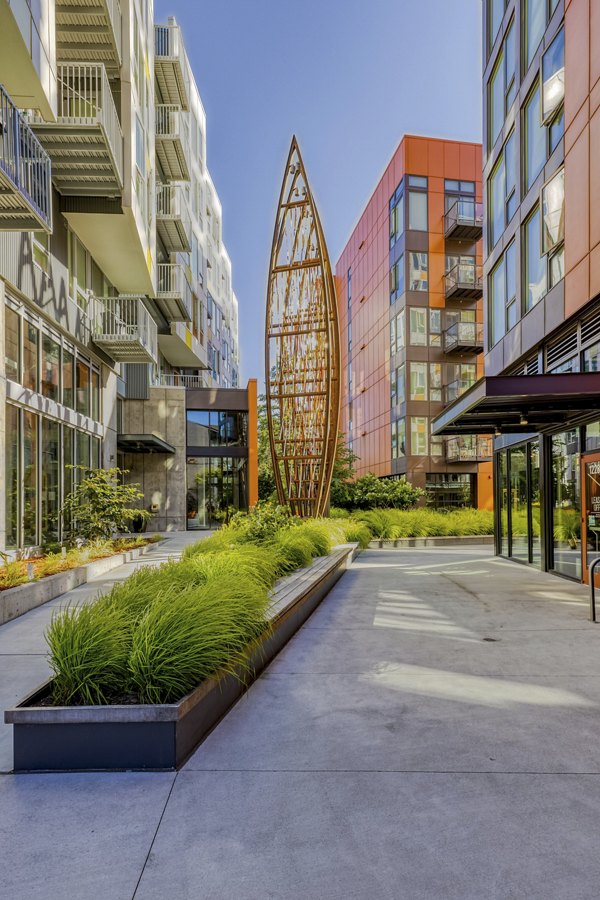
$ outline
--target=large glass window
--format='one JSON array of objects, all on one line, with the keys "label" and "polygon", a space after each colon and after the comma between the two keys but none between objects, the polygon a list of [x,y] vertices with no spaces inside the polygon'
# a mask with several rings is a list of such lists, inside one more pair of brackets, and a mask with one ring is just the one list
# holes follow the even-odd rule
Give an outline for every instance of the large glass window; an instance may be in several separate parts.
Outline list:
[{"label": "large glass window", "polygon": [[391,401],[392,407],[399,405],[405,402],[405,365],[404,363],[396,367],[395,372],[392,372],[391,385]]},{"label": "large glass window", "polygon": [[[77,466],[81,466],[87,469],[91,468],[90,439],[89,434],[81,431],[76,431],[76,442]],[[76,479],[82,478],[82,474],[79,470],[76,474]]]},{"label": "large glass window", "polygon": [[399,258],[390,270],[390,302],[393,303],[404,293],[405,287],[405,273],[404,256],[402,253]]},{"label": "large glass window", "polygon": [[525,155],[525,185],[527,190],[531,187],[541,171],[546,161],[546,146],[547,140],[545,127],[541,123],[540,94],[539,84],[538,83],[524,105],[524,115],[525,141],[524,145]]},{"label": "large glass window", "polygon": [[410,252],[410,259],[409,291],[428,291],[428,252]]},{"label": "large glass window", "polygon": [[546,22],[546,6],[547,0],[524,0],[523,4],[524,12],[524,40],[526,69],[529,67],[538,48],[544,33]]},{"label": "large glass window", "polygon": [[489,19],[488,32],[488,47],[491,48],[498,33],[504,13],[505,4],[505,0],[490,0],[488,7],[488,15]]},{"label": "large glass window", "polygon": [[493,346],[504,336],[505,330],[505,305],[506,301],[505,278],[505,262],[503,256],[497,264],[490,275],[491,335],[491,341]]},{"label": "large glass window", "polygon": [[91,375],[91,417],[97,421],[100,419],[101,409],[100,373],[92,368]]},{"label": "large glass window", "polygon": [[410,417],[411,441],[410,453],[414,456],[428,456],[428,440],[429,434],[427,417],[417,416]]},{"label": "large glass window", "polygon": [[391,422],[391,435],[392,457],[394,459],[403,458],[406,454],[405,438],[406,434],[406,427],[405,418],[395,420]]},{"label": "large glass window", "polygon": [[43,395],[58,402],[60,401],[60,344],[50,336],[42,333],[42,375],[41,390]]},{"label": "large glass window", "polygon": [[5,370],[6,378],[16,382],[20,382],[20,318],[16,311],[6,306],[5,309]]},{"label": "large glass window", "polygon": [[506,329],[509,330],[515,326],[519,317],[519,312],[517,298],[517,268],[516,243],[514,240],[505,251],[505,274],[506,296]]},{"label": "large glass window", "polygon": [[503,154],[498,161],[490,177],[489,188],[489,204],[490,208],[489,217],[489,225],[490,231],[489,235],[490,243],[490,249],[494,247],[503,233],[505,226],[505,213],[504,209],[505,191],[505,170],[504,159]]},{"label": "large glass window", "polygon": [[527,310],[533,308],[546,293],[546,260],[541,251],[540,212],[538,207],[524,225],[525,293]]},{"label": "large glass window", "polygon": [[392,356],[404,349],[405,345],[404,310],[403,310],[391,319],[390,328],[390,352]]},{"label": "large glass window", "polygon": [[39,391],[38,363],[39,347],[39,330],[29,322],[25,320],[23,322],[23,386],[33,391]]},{"label": "large glass window", "polygon": [[390,200],[390,247],[400,238],[404,231],[404,198],[403,187],[401,183]]},{"label": "large glass window", "polygon": [[554,550],[553,567],[555,571],[576,579],[581,579],[581,500],[579,442],[577,429],[552,436],[552,495],[553,517],[552,529]]},{"label": "large glass window", "polygon": [[25,546],[35,546],[38,542],[37,486],[38,468],[37,458],[38,448],[38,416],[34,413],[24,409],[22,413],[23,427],[23,537]]},{"label": "large glass window", "polygon": [[548,122],[553,118],[564,101],[565,87],[565,81],[564,77],[565,67],[564,57],[565,53],[564,28],[561,28],[542,58],[542,114],[544,122]]},{"label": "large glass window", "polygon": [[42,418],[41,479],[41,524],[42,544],[59,541],[60,480],[60,427],[59,423],[47,418]]},{"label": "large glass window", "polygon": [[409,229],[413,230],[428,231],[427,213],[427,193],[422,191],[415,191],[411,190],[409,193]]},{"label": "large glass window", "polygon": [[427,309],[414,307],[409,308],[409,338],[411,346],[427,346]]},{"label": "large glass window", "polygon": [[209,410],[187,410],[187,444],[192,447],[221,446],[244,446],[246,442],[247,414],[239,412]]},{"label": "large glass window", "polygon": [[531,535],[530,539],[531,547],[531,561],[534,566],[541,567],[541,504],[540,481],[540,462],[539,441],[530,442],[529,475],[529,495],[530,501]]},{"label": "large glass window", "polygon": [[74,355],[68,350],[63,348],[63,365],[62,369],[63,389],[63,404],[72,409],[74,408]]},{"label": "large glass window", "polygon": [[542,253],[548,253],[564,240],[564,168],[561,168],[543,188],[542,193],[543,237],[542,246]]},{"label": "large glass window", "polygon": [[85,416],[90,416],[90,368],[88,364],[79,358],[76,365],[76,408],[77,412]]},{"label": "large glass window", "polygon": [[410,400],[428,400],[427,385],[427,372],[428,364],[425,362],[410,362]]},{"label": "large glass window", "polygon": [[504,51],[501,51],[490,80],[489,93],[489,98],[490,118],[489,129],[490,147],[493,147],[502,129],[505,117],[504,110],[505,82]]},{"label": "large glass window", "polygon": [[197,530],[216,526],[227,521],[231,510],[243,509],[247,508],[247,487],[246,462],[245,458],[220,457],[187,457],[187,478],[186,509],[188,530]]},{"label": "large glass window", "polygon": [[498,485],[497,494],[499,509],[499,531],[498,535],[499,551],[501,555],[508,555],[508,497],[509,491],[507,477],[508,473],[507,464],[507,451],[501,451],[498,455]]},{"label": "large glass window", "polygon": [[442,402],[442,365],[439,363],[430,363],[429,368],[429,399],[433,402]]},{"label": "large glass window", "polygon": [[6,404],[6,426],[5,433],[6,437],[5,456],[5,485],[6,547],[11,549],[19,546],[20,519],[19,514],[19,486],[20,482],[19,471],[20,426],[18,408],[10,404]]}]

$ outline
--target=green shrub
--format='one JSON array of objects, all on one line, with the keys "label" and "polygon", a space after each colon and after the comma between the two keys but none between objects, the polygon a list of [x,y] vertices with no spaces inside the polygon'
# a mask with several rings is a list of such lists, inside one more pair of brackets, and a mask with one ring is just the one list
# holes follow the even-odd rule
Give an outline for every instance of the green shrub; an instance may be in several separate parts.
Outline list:
[{"label": "green shrub", "polygon": [[322,556],[327,556],[331,550],[331,540],[327,528],[316,521],[307,521],[300,524],[295,530],[295,532],[307,537],[312,544],[313,548],[313,556],[317,557]]},{"label": "green shrub", "polygon": [[357,522],[349,522],[346,528],[345,535],[346,542],[351,543],[358,543],[361,548],[364,549],[368,548],[371,538],[371,533],[369,528],[365,523]]},{"label": "green shrub", "polygon": [[346,519],[350,518],[351,513],[348,509],[337,507],[331,506],[329,514],[331,519]]},{"label": "green shrub", "polygon": [[467,508],[447,511],[421,508],[410,510],[400,510],[392,509],[359,511],[353,514],[353,521],[362,523],[368,527],[373,537],[379,539],[398,539],[412,537],[425,537],[451,535],[482,535],[493,534],[493,515],[492,511]]},{"label": "green shrub", "polygon": [[288,574],[298,569],[309,565],[313,558],[314,554],[314,546],[309,538],[301,533],[297,533],[297,529],[290,529],[290,530],[282,532],[277,535],[275,543],[280,553],[280,570],[281,574]]},{"label": "green shrub", "polygon": [[131,686],[142,702],[155,703],[175,702],[207,678],[221,670],[231,673],[244,662],[249,646],[266,630],[266,614],[269,598],[267,589],[251,581],[241,583],[234,574],[226,579],[221,575],[217,580],[209,579],[204,585],[196,585],[181,593],[174,593],[167,603],[155,603],[150,606],[135,630],[129,663]]},{"label": "green shrub", "polygon": [[229,528],[233,531],[240,533],[245,540],[257,542],[273,539],[277,532],[291,527],[296,521],[287,506],[283,506],[271,501],[259,501],[256,506],[252,508],[247,512],[239,512],[232,517]]},{"label": "green shrub", "polygon": [[365,510],[389,508],[408,509],[415,506],[420,497],[424,496],[424,491],[419,488],[414,487],[403,477],[399,479],[379,478],[370,472],[356,480],[353,485],[353,505],[355,509]]},{"label": "green shrub", "polygon": [[55,705],[80,704],[101,704],[107,702],[111,694],[122,689],[127,682],[128,672],[127,666],[131,640],[131,633],[124,615],[115,607],[100,602],[95,604],[68,608],[54,616],[47,630],[46,637],[50,651],[50,664],[55,675],[52,688]]}]

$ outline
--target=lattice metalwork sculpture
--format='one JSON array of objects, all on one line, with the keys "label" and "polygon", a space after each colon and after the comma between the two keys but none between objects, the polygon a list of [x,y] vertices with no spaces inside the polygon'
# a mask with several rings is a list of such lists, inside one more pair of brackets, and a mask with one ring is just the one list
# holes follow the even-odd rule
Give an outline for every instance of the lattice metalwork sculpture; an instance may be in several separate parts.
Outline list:
[{"label": "lattice metalwork sculpture", "polygon": [[340,396],[340,368],[339,327],[334,282],[321,224],[308,182],[295,136],[291,144],[278,206],[269,271],[266,325],[266,393],[271,452],[279,500],[290,507],[292,513],[301,517],[318,516],[326,514],[337,445]]}]

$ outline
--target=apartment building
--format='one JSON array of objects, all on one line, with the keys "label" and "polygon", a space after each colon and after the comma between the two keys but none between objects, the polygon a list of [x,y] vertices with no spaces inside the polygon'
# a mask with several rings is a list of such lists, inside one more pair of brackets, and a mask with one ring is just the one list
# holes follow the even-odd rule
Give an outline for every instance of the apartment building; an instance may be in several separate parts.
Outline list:
[{"label": "apartment building", "polygon": [[483,337],[481,257],[482,214],[481,145],[414,136],[404,136],[359,219],[337,263],[336,278],[341,334],[342,366],[341,429],[357,457],[356,474],[371,472],[383,478],[405,477],[427,491],[427,503],[438,508],[465,505],[492,506],[491,443],[489,435],[442,438],[431,435],[430,422],[450,402],[470,388],[482,370]]},{"label": "apartment building", "polygon": [[[6,501],[0,508],[0,548],[12,550],[56,543],[62,539],[61,504],[79,474],[72,466],[124,466],[145,488],[144,504],[155,513],[150,528],[186,528],[186,434],[173,433],[173,422],[185,421],[186,389],[238,387],[237,303],[232,287],[231,264],[222,240],[222,210],[206,164],[206,118],[177,22],[155,25],[150,0],[37,0],[0,0],[0,299],[2,303],[0,371],[0,452],[4,461]],[[248,491],[237,493],[238,503],[248,501]],[[150,404],[154,413],[150,420],[143,410]]]},{"label": "apartment building", "polygon": [[485,377],[438,418],[433,427],[437,434],[459,435],[464,430],[495,433],[496,550],[508,558],[578,580],[586,580],[589,563],[599,556],[600,508],[600,307],[600,210],[596,202],[600,183],[600,18],[595,0],[484,0],[484,160],[485,240],[484,261]]}]

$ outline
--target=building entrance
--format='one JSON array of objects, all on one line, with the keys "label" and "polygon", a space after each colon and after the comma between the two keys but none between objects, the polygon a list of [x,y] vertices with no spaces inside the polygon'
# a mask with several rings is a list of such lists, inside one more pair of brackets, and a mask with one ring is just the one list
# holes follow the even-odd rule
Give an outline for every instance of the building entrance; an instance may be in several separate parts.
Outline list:
[{"label": "building entrance", "polygon": [[[588,575],[589,565],[596,559],[600,557],[600,453],[587,456],[582,458],[584,472],[583,487],[582,545],[583,553],[583,574],[585,582],[589,580]],[[599,574],[596,581],[600,580]]]}]

